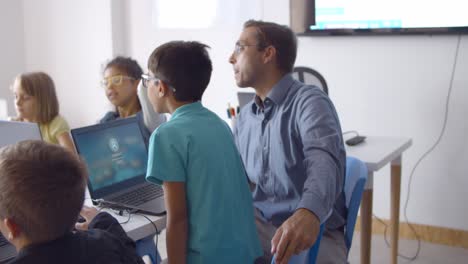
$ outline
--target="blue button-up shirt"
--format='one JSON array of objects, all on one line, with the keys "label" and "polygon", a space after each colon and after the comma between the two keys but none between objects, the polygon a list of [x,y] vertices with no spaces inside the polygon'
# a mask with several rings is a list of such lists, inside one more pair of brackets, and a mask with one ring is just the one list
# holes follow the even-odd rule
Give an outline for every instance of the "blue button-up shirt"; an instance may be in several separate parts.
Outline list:
[{"label": "blue button-up shirt", "polygon": [[319,219],[321,223],[327,221],[327,228],[337,228],[344,225],[346,212],[343,189],[345,172],[345,150],[339,120],[333,105],[327,95],[318,87],[304,84],[295,80],[288,74],[281,79],[272,89],[263,102],[257,96],[241,110],[234,128],[235,140],[243,160],[249,180],[254,184],[253,191],[254,206],[259,209],[265,219],[278,227],[299,208],[305,208],[313,212]]}]

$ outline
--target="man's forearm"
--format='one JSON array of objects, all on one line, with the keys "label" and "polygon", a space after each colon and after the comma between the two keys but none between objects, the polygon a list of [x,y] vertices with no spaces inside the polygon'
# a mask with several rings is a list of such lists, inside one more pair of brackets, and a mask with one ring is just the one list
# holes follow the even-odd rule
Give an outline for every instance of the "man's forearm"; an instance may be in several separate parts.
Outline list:
[{"label": "man's forearm", "polygon": [[186,264],[186,255],[188,236],[188,225],[187,221],[180,221],[175,223],[168,223],[166,231],[166,239],[168,259],[168,263],[173,264]]}]

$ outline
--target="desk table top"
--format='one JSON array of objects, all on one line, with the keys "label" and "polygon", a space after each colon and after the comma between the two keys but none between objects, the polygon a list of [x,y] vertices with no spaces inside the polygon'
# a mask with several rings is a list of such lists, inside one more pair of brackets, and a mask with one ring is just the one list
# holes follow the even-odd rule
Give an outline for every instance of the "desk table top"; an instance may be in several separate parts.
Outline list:
[{"label": "desk table top", "polygon": [[369,171],[376,171],[383,167],[400,156],[406,150],[412,145],[412,139],[408,138],[394,137],[368,136],[364,142],[360,144],[353,146],[346,146],[346,152],[347,156],[351,156],[357,158],[366,163]]}]

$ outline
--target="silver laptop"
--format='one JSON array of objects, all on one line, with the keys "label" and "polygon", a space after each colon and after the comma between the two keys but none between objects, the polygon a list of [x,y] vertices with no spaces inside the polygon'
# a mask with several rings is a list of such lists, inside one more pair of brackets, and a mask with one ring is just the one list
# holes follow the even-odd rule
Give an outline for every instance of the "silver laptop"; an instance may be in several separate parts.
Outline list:
[{"label": "silver laptop", "polygon": [[165,213],[164,198],[161,186],[149,183],[145,179],[148,158],[147,145],[142,135],[140,127],[136,117],[132,117],[109,122],[70,130],[77,151],[87,165],[89,175],[88,186],[90,195],[95,203],[99,201],[110,206],[131,208],[148,214],[160,215]]},{"label": "silver laptop", "polygon": [[25,140],[42,140],[41,133],[39,127],[37,123],[24,122],[8,121],[0,121],[0,147],[12,144]]},{"label": "silver laptop", "polygon": [[237,95],[239,103],[239,107],[241,108],[251,101],[253,101],[254,97],[255,97],[255,93],[253,92],[238,92]]},{"label": "silver laptop", "polygon": [[[41,135],[39,127],[36,123],[20,122],[10,121],[0,121],[0,148],[9,145],[25,140],[42,140]],[[17,253],[15,247],[7,241],[5,237],[0,233],[0,264],[15,257]]]}]

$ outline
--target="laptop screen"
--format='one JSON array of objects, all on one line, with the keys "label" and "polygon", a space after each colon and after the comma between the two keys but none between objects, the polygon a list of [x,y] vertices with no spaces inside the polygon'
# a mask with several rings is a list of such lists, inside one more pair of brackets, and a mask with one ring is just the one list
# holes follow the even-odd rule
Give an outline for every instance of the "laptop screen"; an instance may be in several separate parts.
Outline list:
[{"label": "laptop screen", "polygon": [[147,148],[140,129],[137,119],[132,117],[101,124],[71,130],[72,135],[77,151],[87,165],[89,176],[89,188],[90,194],[93,199],[98,199],[111,194],[118,192],[141,182],[145,182],[145,177],[147,165]]},{"label": "laptop screen", "polygon": [[41,133],[37,123],[22,122],[10,121],[0,121],[0,147],[12,144],[25,140],[42,140]]}]

